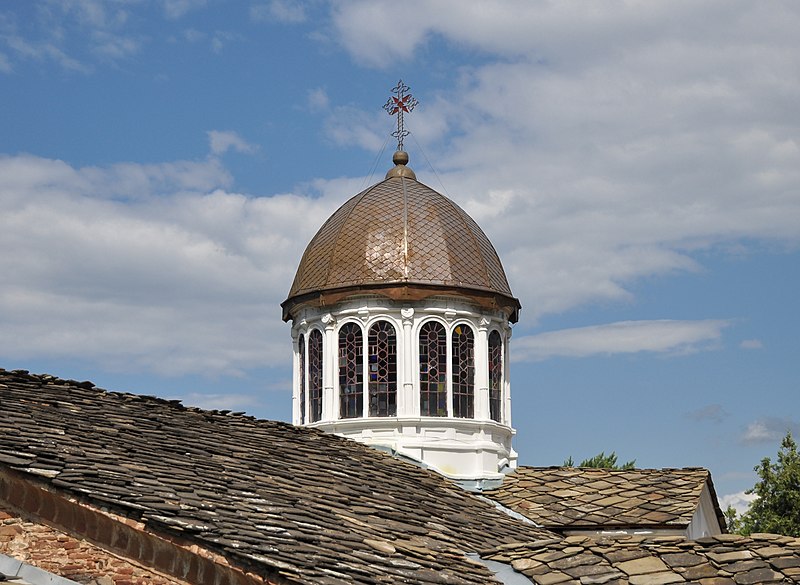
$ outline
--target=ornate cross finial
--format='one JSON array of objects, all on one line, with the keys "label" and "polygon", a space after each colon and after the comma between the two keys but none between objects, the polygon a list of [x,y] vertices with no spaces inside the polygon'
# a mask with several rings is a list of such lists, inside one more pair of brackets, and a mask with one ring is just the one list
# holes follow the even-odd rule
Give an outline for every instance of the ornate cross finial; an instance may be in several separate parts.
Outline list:
[{"label": "ornate cross finial", "polygon": [[404,113],[410,113],[419,102],[410,94],[405,93],[410,89],[400,80],[397,85],[391,90],[396,96],[391,96],[383,107],[390,115],[397,115],[397,130],[391,134],[397,139],[398,143],[397,151],[403,151],[403,138],[410,134],[404,127],[404,121],[403,117]]}]

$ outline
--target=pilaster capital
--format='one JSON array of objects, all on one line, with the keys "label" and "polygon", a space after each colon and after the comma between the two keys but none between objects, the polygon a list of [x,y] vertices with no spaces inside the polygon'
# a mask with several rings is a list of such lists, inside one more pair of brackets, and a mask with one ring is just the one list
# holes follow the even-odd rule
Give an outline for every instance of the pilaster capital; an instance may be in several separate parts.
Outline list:
[{"label": "pilaster capital", "polygon": [[320,318],[320,320],[326,329],[333,329],[336,324],[336,319],[331,313],[327,313]]},{"label": "pilaster capital", "polygon": [[411,325],[413,321],[413,317],[415,312],[413,308],[409,307],[401,308],[400,312],[404,325]]}]

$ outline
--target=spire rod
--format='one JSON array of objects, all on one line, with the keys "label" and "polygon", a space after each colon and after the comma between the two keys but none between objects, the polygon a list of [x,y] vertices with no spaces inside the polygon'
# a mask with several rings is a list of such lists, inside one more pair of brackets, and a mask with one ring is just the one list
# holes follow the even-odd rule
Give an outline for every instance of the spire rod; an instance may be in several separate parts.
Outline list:
[{"label": "spire rod", "polygon": [[404,127],[404,113],[410,113],[419,102],[411,94],[406,93],[410,88],[403,83],[400,79],[398,83],[391,91],[396,96],[391,96],[383,107],[389,115],[397,115],[397,130],[391,134],[396,138],[398,143],[397,150],[403,152],[403,139],[410,134]]}]

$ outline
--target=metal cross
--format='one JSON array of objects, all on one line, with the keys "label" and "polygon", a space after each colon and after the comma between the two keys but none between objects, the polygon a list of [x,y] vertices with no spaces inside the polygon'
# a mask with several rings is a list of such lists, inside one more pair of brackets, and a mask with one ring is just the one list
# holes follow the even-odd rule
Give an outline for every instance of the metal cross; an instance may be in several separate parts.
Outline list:
[{"label": "metal cross", "polygon": [[403,151],[403,138],[410,134],[404,127],[404,113],[410,113],[419,102],[410,94],[405,93],[410,89],[400,80],[397,85],[391,90],[396,96],[391,96],[383,107],[390,115],[397,115],[397,130],[391,134],[397,139],[398,143],[397,151]]}]

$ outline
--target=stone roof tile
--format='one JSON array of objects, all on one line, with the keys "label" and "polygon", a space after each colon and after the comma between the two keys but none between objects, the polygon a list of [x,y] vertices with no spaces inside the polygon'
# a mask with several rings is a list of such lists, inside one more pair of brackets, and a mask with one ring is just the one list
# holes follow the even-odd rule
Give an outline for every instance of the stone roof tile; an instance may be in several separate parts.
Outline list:
[{"label": "stone roof tile", "polygon": [[512,518],[433,473],[352,441],[318,431],[231,413],[184,407],[175,401],[105,391],[87,383],[0,369],[0,473],[4,467],[88,504],[143,523],[148,529],[185,539],[265,577],[278,575],[292,583],[372,583],[381,582],[478,584],[495,582],[487,568],[468,559],[464,553],[501,544],[543,539],[558,540],[554,534]]},{"label": "stone roof tile", "polygon": [[[627,535],[595,539],[578,536],[569,537],[561,541],[503,546],[479,552],[482,559],[507,563],[536,583],[588,584],[593,583],[645,584],[690,583],[716,584],[731,583],[742,585],[760,583],[800,583],[800,539],[770,535],[723,535],[691,541],[676,537],[645,538]],[[781,545],[774,547],[773,543],[780,541]]]},{"label": "stone roof tile", "polygon": [[[705,485],[713,492],[709,471],[700,468],[612,470],[608,469],[557,467],[522,467],[507,477],[499,488],[486,492],[487,496],[549,529],[579,529],[648,527],[686,527],[690,524]],[[723,515],[717,505],[716,512],[721,526],[725,526]]]}]

